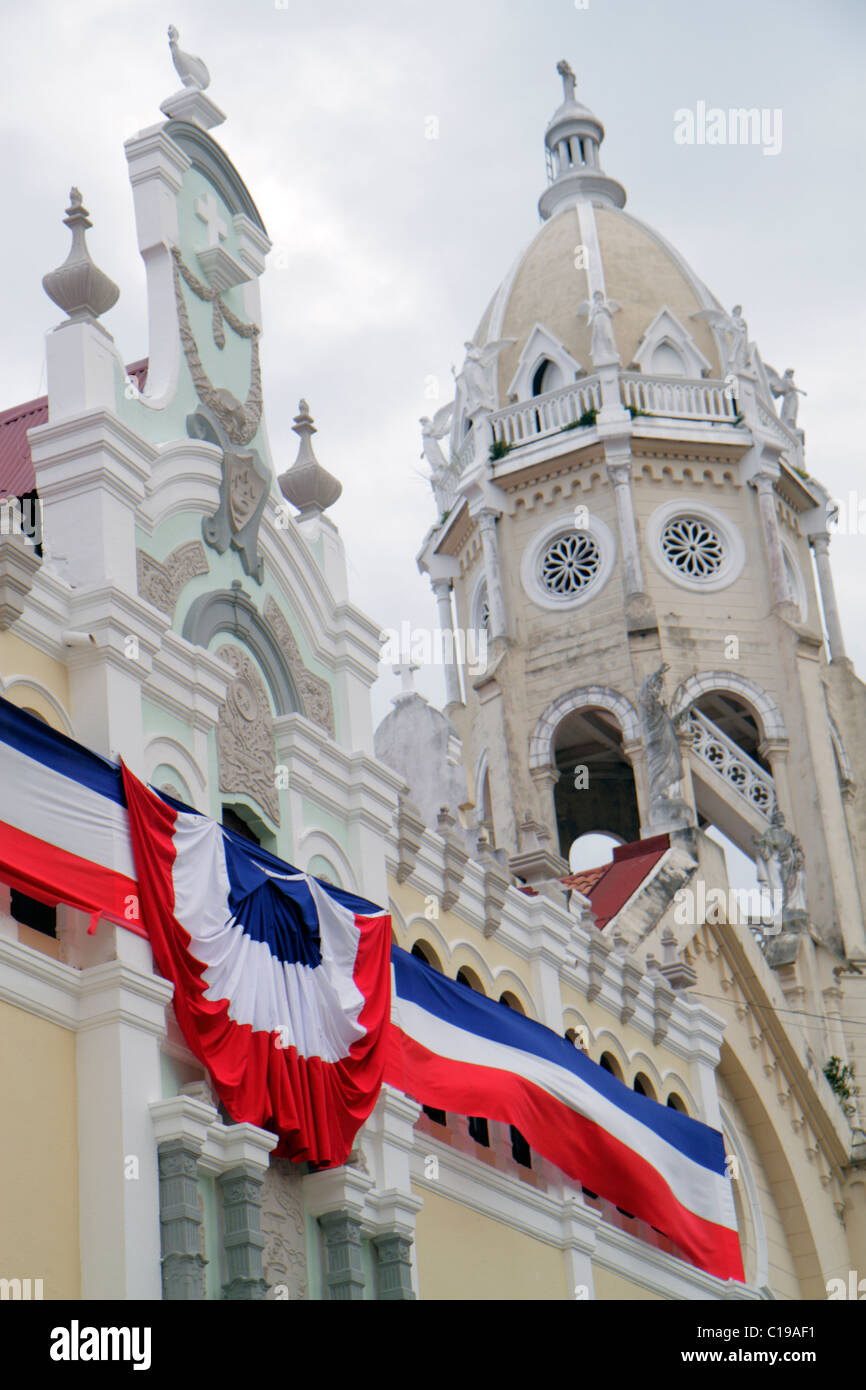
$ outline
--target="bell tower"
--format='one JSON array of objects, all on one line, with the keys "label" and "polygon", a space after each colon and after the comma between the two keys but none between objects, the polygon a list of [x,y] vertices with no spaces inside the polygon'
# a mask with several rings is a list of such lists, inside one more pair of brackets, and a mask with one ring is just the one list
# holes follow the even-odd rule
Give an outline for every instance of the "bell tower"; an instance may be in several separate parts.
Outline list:
[{"label": "bell tower", "polygon": [[[809,467],[793,371],[780,375],[763,360],[739,305],[727,313],[670,243],[624,210],[626,191],[601,169],[602,123],[576,97],[573,71],[562,62],[563,99],[545,133],[548,185],[538,204],[543,225],[493,297],[465,352],[453,406],[424,431],[437,517],[420,554],[455,661],[447,668],[448,714],[461,736],[476,819],[527,884],[566,873],[572,847],[586,834],[603,832],[624,843],[668,833],[694,845],[712,825],[765,871],[779,835],[800,866],[789,884],[791,901],[803,897],[811,930],[841,957],[866,960],[864,814],[852,769],[863,755],[866,691],[846,657],[828,560],[833,505]],[[460,653],[479,649],[465,635],[487,632],[487,666],[469,671]]]}]

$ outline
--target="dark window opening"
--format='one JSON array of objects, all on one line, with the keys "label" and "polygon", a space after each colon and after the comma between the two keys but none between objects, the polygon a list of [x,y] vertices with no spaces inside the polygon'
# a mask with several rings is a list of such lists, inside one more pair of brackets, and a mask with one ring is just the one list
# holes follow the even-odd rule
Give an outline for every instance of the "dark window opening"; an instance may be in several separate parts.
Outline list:
[{"label": "dark window opening", "polygon": [[261,841],[252,828],[230,807],[224,806],[222,813],[222,823],[223,827],[235,833],[256,845],[261,846]]},{"label": "dark window opening", "polygon": [[56,909],[28,896],[13,888],[10,897],[10,915],[21,924],[52,938],[56,938]]},{"label": "dark window opening", "polygon": [[516,1127],[512,1126],[510,1128],[512,1155],[516,1163],[523,1167],[531,1169],[531,1150],[528,1143]]},{"label": "dark window opening", "polygon": [[424,1114],[434,1123],[443,1126],[447,1125],[447,1117],[446,1112],[424,1105],[422,1108]]},{"label": "dark window opening", "polygon": [[469,1117],[468,1128],[470,1136],[476,1143],[483,1147],[490,1148],[490,1142],[488,1124],[486,1119],[479,1117]]}]

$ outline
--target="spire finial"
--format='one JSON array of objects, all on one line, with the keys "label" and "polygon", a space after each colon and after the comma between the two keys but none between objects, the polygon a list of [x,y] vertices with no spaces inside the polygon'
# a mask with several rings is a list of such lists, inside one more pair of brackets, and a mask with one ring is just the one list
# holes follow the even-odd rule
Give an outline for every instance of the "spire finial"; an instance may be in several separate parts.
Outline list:
[{"label": "spire finial", "polygon": [[562,207],[573,204],[582,197],[623,207],[626,200],[625,192],[620,184],[606,176],[600,165],[599,150],[604,137],[604,127],[595,115],[577,99],[575,94],[576,80],[574,72],[567,60],[563,59],[556,65],[563,84],[563,100],[547,127],[545,141],[549,186],[539,201],[539,212],[545,220]]},{"label": "spire finial", "polygon": [[342,484],[318,463],[310,440],[316,431],[307,401],[302,398],[299,403],[299,412],[294,419],[293,430],[301,439],[295,464],[278,478],[278,484],[284,497],[300,510],[299,520],[305,520],[323,512],[337,501],[342,492]]},{"label": "spire finial", "polygon": [[66,260],[59,268],[45,275],[42,281],[46,294],[67,314],[70,322],[95,321],[116,303],[120,292],[118,286],[94,264],[86,244],[86,232],[92,225],[80,191],[74,185],[70,190],[64,223],[72,232],[72,245]]},{"label": "spire finial", "polygon": [[563,94],[565,102],[573,102],[575,99],[576,78],[573,70],[567,60],[563,59],[557,63],[556,71],[561,76],[563,83]]}]

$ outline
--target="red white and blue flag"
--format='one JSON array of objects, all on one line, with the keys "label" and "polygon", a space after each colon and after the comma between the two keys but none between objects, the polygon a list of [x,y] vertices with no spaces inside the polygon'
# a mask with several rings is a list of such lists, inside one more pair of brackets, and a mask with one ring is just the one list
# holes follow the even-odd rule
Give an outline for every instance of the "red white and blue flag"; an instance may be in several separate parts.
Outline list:
[{"label": "red white and blue flag", "polygon": [[302,873],[209,819],[146,787],[131,775],[0,698],[0,880],[45,903],[67,903],[148,936],[159,971],[175,985],[174,1008],[187,1044],[207,1069],[229,1116],[279,1133],[282,1153],[326,1166],[344,1163],[384,1080],[429,1106],[514,1124],[533,1149],[575,1180],[667,1234],[696,1265],[721,1278],[744,1279],[722,1135],[689,1117],[633,1092],[556,1033],[447,978],[395,946],[390,952],[390,919],[380,908]]},{"label": "red white and blue flag", "polygon": [[479,1115],[515,1126],[534,1150],[584,1186],[662,1231],[701,1268],[722,1279],[744,1279],[722,1134],[682,1113],[635,1092],[551,1030],[441,974],[396,946],[392,951],[392,1029],[385,1081],[426,1105],[466,1116]]},{"label": "red white and blue flag", "polygon": [[15,889],[50,905],[64,902],[89,914],[93,929],[99,917],[106,917],[144,936],[138,913],[138,892],[119,768],[0,697],[0,879]]},{"label": "red white and blue flag", "polygon": [[295,869],[208,818],[170,802],[141,784],[124,766],[123,774],[142,913],[158,969],[175,984],[174,1009],[187,1044],[207,1069],[230,1117],[270,1129],[281,1136],[280,1152],[327,1166],[346,1162],[356,1135],[374,1106],[382,1081],[388,1036],[390,920],[380,909]]}]

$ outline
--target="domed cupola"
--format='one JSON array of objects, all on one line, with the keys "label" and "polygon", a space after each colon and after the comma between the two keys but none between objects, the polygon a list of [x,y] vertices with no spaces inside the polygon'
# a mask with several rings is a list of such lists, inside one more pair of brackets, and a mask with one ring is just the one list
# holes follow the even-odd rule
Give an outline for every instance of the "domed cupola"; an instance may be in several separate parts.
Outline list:
[{"label": "domed cupola", "polygon": [[562,79],[564,99],[548,125],[545,141],[549,185],[539,200],[539,213],[545,221],[561,208],[573,203],[581,196],[622,208],[627,200],[625,190],[618,182],[608,177],[600,167],[599,150],[604,137],[604,127],[598,118],[575,98],[576,76],[567,61],[561,60],[556,67]]}]

